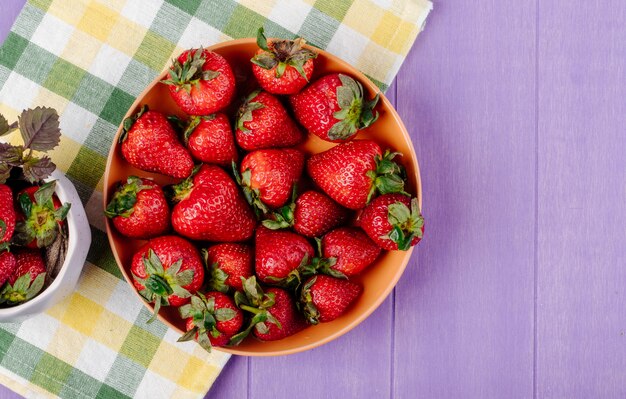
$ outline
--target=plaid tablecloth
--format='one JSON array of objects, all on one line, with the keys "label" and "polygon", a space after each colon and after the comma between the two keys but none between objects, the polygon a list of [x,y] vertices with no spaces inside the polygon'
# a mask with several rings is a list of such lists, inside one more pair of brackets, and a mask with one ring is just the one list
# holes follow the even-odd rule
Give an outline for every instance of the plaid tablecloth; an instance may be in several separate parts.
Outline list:
[{"label": "plaid tablecloth", "polygon": [[45,313],[19,324],[0,324],[0,382],[27,397],[166,398],[203,397],[230,356],[214,350],[210,355],[194,343],[176,344],[177,334],[159,322],[146,324],[149,315],[118,272],[105,235],[102,208],[102,178],[108,150],[121,119],[138,94],[166,67],[172,57],[186,48],[209,45],[229,39],[254,36],[259,26],[264,26],[268,36],[292,37],[296,34],[350,62],[365,73],[383,89],[391,83],[422,26],[432,6],[427,0],[89,0],[29,0],[0,50],[0,112],[13,121],[22,109],[42,105],[55,107],[61,115],[62,141],[51,157],[75,184],[90,218],[93,240],[87,262],[75,294]]}]

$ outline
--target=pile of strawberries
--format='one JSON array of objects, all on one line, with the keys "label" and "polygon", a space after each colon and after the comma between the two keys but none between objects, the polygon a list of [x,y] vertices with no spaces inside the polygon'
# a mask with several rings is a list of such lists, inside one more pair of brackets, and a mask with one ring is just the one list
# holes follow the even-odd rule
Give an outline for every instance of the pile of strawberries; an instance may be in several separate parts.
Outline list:
[{"label": "pile of strawberries", "polygon": [[[251,333],[262,341],[278,340],[298,332],[310,324],[331,321],[343,314],[362,292],[362,287],[351,279],[375,261],[383,250],[406,250],[421,239],[424,227],[417,200],[404,191],[405,172],[394,160],[398,153],[384,150],[373,140],[352,140],[356,134],[376,121],[378,96],[368,100],[360,83],[345,74],[331,73],[311,82],[317,54],[304,45],[304,39],[267,41],[261,28],[257,40],[260,49],[251,60],[253,75],[260,88],[249,93],[237,109],[233,125],[227,112],[236,94],[235,77],[229,64],[221,55],[201,48],[184,51],[174,62],[165,81],[174,100],[189,117],[185,121],[143,107],[136,115],[124,121],[119,150],[128,163],[137,168],[185,180],[173,186],[161,187],[150,179],[130,175],[113,194],[105,212],[120,233],[132,239],[149,240],[134,255],[130,268],[135,288],[149,302],[154,304],[155,317],[161,306],[177,307],[188,331],[180,340],[196,339],[203,347],[237,345]],[[307,131],[327,141],[340,143],[323,153],[307,154],[298,146],[307,139]]]}]

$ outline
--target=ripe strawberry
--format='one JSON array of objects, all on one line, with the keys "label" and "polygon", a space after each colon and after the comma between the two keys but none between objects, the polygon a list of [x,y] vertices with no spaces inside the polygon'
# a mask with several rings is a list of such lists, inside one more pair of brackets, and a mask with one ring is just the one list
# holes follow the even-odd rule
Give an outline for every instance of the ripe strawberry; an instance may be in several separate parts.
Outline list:
[{"label": "ripe strawberry", "polygon": [[114,194],[105,211],[105,215],[110,218],[117,229],[120,233],[131,238],[147,239],[166,233],[170,227],[170,211],[162,188],[152,180],[129,175],[125,184],[120,185]]},{"label": "ripe strawberry", "polygon": [[238,157],[237,150],[235,146],[234,137],[228,118],[224,113],[218,113],[207,116],[192,116],[186,129],[185,128],[184,136],[187,146],[194,158],[202,162],[229,166],[232,162],[237,161]]},{"label": "ripe strawberry", "polygon": [[240,184],[244,188],[244,193],[250,204],[256,209],[264,213],[270,212],[268,208],[277,208],[287,203],[292,193],[294,186],[302,174],[304,163],[304,153],[295,149],[288,148],[284,149],[269,149],[257,150],[246,155],[240,165],[241,180]]},{"label": "ripe strawberry", "polygon": [[362,208],[369,202],[376,192],[383,194],[397,192],[404,192],[403,169],[392,160],[399,153],[391,153],[388,149],[383,155],[377,143],[371,140],[356,140],[340,144],[326,151],[315,154],[308,159],[307,164],[308,174],[323,191],[342,206],[354,210]]},{"label": "ripe strawberry", "polygon": [[296,199],[295,203],[291,203],[272,214],[272,219],[264,220],[263,225],[271,229],[276,229],[293,227],[297,233],[307,237],[319,237],[333,228],[344,223],[348,216],[348,211],[335,202],[326,195],[316,191],[310,190],[302,194]]},{"label": "ripe strawberry", "polygon": [[172,210],[172,226],[177,233],[194,240],[202,240],[220,242],[230,242],[245,241],[252,236],[256,225],[256,221],[253,213],[236,184],[226,172],[217,166],[205,164],[193,175],[178,185],[174,187],[175,196],[174,200],[179,201]]},{"label": "ripe strawberry", "polygon": [[282,230],[270,230],[264,227],[258,227],[255,240],[255,272],[260,281],[270,284],[281,284],[289,286],[300,279],[298,268],[305,265],[314,257],[315,253],[311,244],[303,237],[291,232]]},{"label": "ripe strawberry", "polygon": [[174,130],[165,116],[160,112],[148,110],[147,106],[143,106],[137,114],[124,120],[122,133],[119,140],[123,157],[133,166],[144,171],[154,172],[177,178],[186,178],[193,169],[193,161],[187,149],[180,143]]},{"label": "ripe strawberry", "polygon": [[178,58],[173,61],[169,71],[169,78],[161,82],[168,85],[170,94],[174,100],[183,111],[190,115],[208,115],[224,109],[230,102],[235,92],[235,78],[232,70],[225,58],[214,52],[200,48],[186,50]]},{"label": "ripe strawberry", "polygon": [[17,201],[20,207],[20,211],[17,216],[17,220],[13,239],[16,244],[33,248],[41,248],[50,245],[61,231],[61,227],[66,219],[71,204],[67,203],[62,205],[55,193],[56,181],[52,181],[39,186],[31,186],[19,192],[17,196]]},{"label": "ripe strawberry", "polygon": [[206,296],[199,292],[191,298],[191,303],[180,307],[179,311],[182,318],[186,319],[186,333],[177,340],[180,342],[194,339],[206,350],[210,351],[212,346],[223,346],[228,344],[231,336],[239,332],[242,328],[244,319],[242,311],[238,308],[230,297],[220,292],[208,292]]},{"label": "ripe strawberry", "polygon": [[306,323],[298,311],[295,302],[288,292],[280,288],[273,287],[268,289],[264,292],[254,276],[244,281],[244,292],[236,291],[235,296],[235,303],[242,309],[254,315],[246,329],[232,337],[230,343],[236,345],[249,335],[250,331],[258,338],[264,341],[272,341],[282,339],[298,332],[306,327]]},{"label": "ripe strawberry", "polygon": [[10,276],[0,292],[0,303],[16,304],[30,300],[38,294],[44,286],[46,274],[46,267],[40,251],[31,249],[19,249],[14,252],[16,265],[13,272]]},{"label": "ripe strawberry", "polygon": [[422,239],[424,228],[424,220],[419,208],[418,200],[401,194],[387,194],[376,198],[364,209],[360,217],[360,222],[363,229],[372,240],[383,249],[392,250],[407,250],[412,246],[417,244]]},{"label": "ripe strawberry", "polygon": [[175,236],[163,236],[150,240],[135,253],[132,259],[131,270],[134,286],[147,301],[154,304],[154,315],[149,321],[153,321],[162,305],[167,306],[180,306],[189,302],[191,296],[202,286],[204,279],[204,268],[199,254],[194,245],[182,238]]},{"label": "ripe strawberry", "polygon": [[14,272],[17,266],[16,258],[13,253],[6,250],[0,251],[0,287],[5,283]]},{"label": "ripe strawberry", "polygon": [[293,40],[272,40],[268,42],[261,27],[258,32],[257,43],[260,48],[252,59],[252,71],[260,85],[265,90],[274,94],[294,94],[300,91],[309,81],[312,75],[314,67],[313,59],[317,57],[316,53],[304,47],[305,40],[301,38]]},{"label": "ripe strawberry", "polygon": [[360,228],[352,227],[341,227],[326,234],[322,239],[323,256],[326,258],[334,258],[335,262],[332,269],[340,272],[349,277],[359,273],[375,261],[381,251],[377,244],[372,241]]},{"label": "ripe strawberry", "polygon": [[344,313],[347,309],[362,292],[362,287],[356,283],[346,280],[324,275],[317,275],[310,278],[304,283],[300,296],[300,307],[304,314],[307,321],[311,324],[315,324],[332,321]]},{"label": "ripe strawberry", "polygon": [[371,100],[367,101],[364,97],[363,87],[359,82],[344,74],[333,73],[324,76],[317,80],[297,94],[290,96],[290,102],[296,118],[308,131],[327,141],[338,142],[349,140],[355,136],[359,130],[368,127],[377,120],[378,114],[374,109],[379,99],[379,93]]},{"label": "ripe strawberry", "polygon": [[209,289],[226,293],[230,290],[242,290],[242,278],[247,279],[253,275],[253,252],[251,247],[245,244],[225,243],[212,246],[202,252],[203,253],[207,267],[210,272]]},{"label": "ripe strawberry", "polygon": [[298,144],[304,139],[304,135],[288,114],[281,102],[271,94],[257,90],[250,94],[238,110],[236,128],[236,140],[240,147],[248,151],[265,148],[282,147],[289,147]]},{"label": "ripe strawberry", "polygon": [[14,208],[14,204],[12,191],[9,186],[0,183],[0,251],[2,247],[2,244],[10,242],[14,232],[16,221],[16,212]]}]

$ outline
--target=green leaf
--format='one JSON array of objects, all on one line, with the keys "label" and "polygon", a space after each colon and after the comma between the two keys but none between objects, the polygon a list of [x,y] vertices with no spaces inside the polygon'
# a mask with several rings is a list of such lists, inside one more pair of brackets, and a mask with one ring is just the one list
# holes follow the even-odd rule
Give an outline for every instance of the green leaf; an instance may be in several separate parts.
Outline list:
[{"label": "green leaf", "polygon": [[[180,306],[178,310],[181,317],[181,318],[186,319],[190,317],[192,317],[193,312],[192,305],[188,304],[187,304]],[[193,300],[194,297],[192,295],[191,299]]]},{"label": "green leaf", "polygon": [[198,331],[198,328],[194,326],[193,328],[186,332],[180,337],[178,338],[177,342],[184,342],[194,340],[196,335]]},{"label": "green leaf", "polygon": [[[346,86],[340,86],[336,88],[337,96],[337,100],[338,104],[342,110],[347,110],[351,107],[352,103],[355,99],[355,93],[350,87]],[[336,117],[338,119],[344,119],[342,118]]]},{"label": "green leaf", "polygon": [[6,134],[10,131],[10,127],[8,122],[6,118],[1,114],[0,115],[0,136],[2,136]]},{"label": "green leaf", "polygon": [[279,62],[277,67],[275,73],[276,78],[281,78],[286,70],[287,64],[283,62]]},{"label": "green leaf", "polygon": [[18,118],[18,123],[24,143],[24,147],[38,151],[47,151],[51,150],[57,146],[60,140],[61,134],[59,127],[59,115],[55,109],[44,107],[37,107],[34,109],[26,109]]},{"label": "green leaf", "polygon": [[17,199],[23,214],[24,214],[25,218],[25,219],[29,219],[31,215],[32,211],[33,203],[30,198],[28,194],[24,193],[20,194],[19,194]]},{"label": "green leaf", "polygon": [[271,53],[267,52],[263,52],[254,56],[250,61],[255,64],[265,69],[270,70],[275,67],[279,63],[276,59]]},{"label": "green leaf", "polygon": [[0,163],[0,184],[5,184],[8,179],[9,179],[11,172],[12,167],[5,163]]},{"label": "green leaf", "polygon": [[216,319],[221,322],[229,321],[235,317],[237,313],[233,309],[225,308],[222,308],[215,310],[214,314]]},{"label": "green leaf", "polygon": [[56,184],[56,180],[54,180],[44,184],[40,186],[34,194],[35,202],[36,204],[49,206],[50,208],[54,207],[52,200],[53,200],[53,196],[55,192]]},{"label": "green leaf", "polygon": [[171,285],[172,293],[175,295],[181,298],[187,298],[191,296],[192,295],[189,291],[182,287],[178,285],[173,285],[172,287]]},{"label": "green leaf", "polygon": [[170,285],[163,277],[156,275],[151,275],[146,281],[146,288],[155,294],[162,297],[166,297],[174,293],[173,289]]},{"label": "green leaf", "polygon": [[250,130],[244,126],[244,122],[249,122],[253,120],[253,114],[252,116],[253,111],[260,109],[265,108],[264,104],[257,102],[248,102],[241,106],[238,112],[237,122],[237,126],[240,130],[244,132],[248,132]]},{"label": "green leaf", "polygon": [[176,274],[175,280],[177,284],[184,287],[192,283],[194,276],[194,272],[192,269],[188,269]]},{"label": "green leaf", "polygon": [[183,260],[184,259],[180,258],[169,266],[169,268],[164,273],[170,277],[175,277],[179,272],[182,265]]},{"label": "green leaf", "polygon": [[[42,289],[44,285],[45,281],[46,274],[45,272],[39,274],[30,285],[30,286],[26,292],[26,296],[25,300],[29,300],[31,299],[39,293]],[[30,274],[27,275],[30,277]]]},{"label": "green leaf", "polygon": [[388,208],[388,222],[393,226],[397,225],[401,225],[405,223],[410,220],[411,213],[408,207],[404,203],[400,202],[396,202],[389,205]]},{"label": "green leaf", "polygon": [[270,51],[269,47],[268,49],[267,39],[264,34],[264,29],[265,28],[261,27],[258,29],[257,36],[257,45],[262,49],[266,51]]},{"label": "green leaf", "polygon": [[332,140],[339,140],[346,139],[350,137],[357,131],[356,127],[354,123],[347,119],[343,119],[336,123],[329,129],[328,133],[328,137]]},{"label": "green leaf", "polygon": [[4,162],[12,166],[20,166],[22,163],[22,156],[25,149],[21,146],[14,146],[8,143],[0,143],[0,162]]},{"label": "green leaf", "polygon": [[27,181],[31,183],[36,183],[49,177],[56,168],[56,166],[49,157],[45,156],[39,158],[31,157],[28,161],[23,164],[23,173]]},{"label": "green leaf", "polygon": [[21,276],[14,282],[13,286],[13,290],[16,291],[25,293],[29,287],[31,278],[30,273],[26,273]]},{"label": "green leaf", "polygon": [[245,294],[240,291],[236,291],[234,295],[234,297],[235,303],[237,307],[241,308],[242,305],[249,305],[248,299]]}]

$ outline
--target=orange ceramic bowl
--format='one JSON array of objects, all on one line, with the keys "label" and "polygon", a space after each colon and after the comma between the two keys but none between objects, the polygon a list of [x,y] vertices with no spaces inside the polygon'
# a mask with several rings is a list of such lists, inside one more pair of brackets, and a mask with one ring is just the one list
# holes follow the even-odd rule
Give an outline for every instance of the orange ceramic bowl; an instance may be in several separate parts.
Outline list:
[{"label": "orange ceramic bowl", "polygon": [[[222,351],[234,354],[254,356],[270,356],[296,353],[316,347],[345,334],[365,319],[381,304],[393,289],[403,272],[412,253],[412,249],[408,251],[386,251],[355,280],[364,285],[363,293],[344,315],[333,321],[312,326],[294,335],[278,341],[262,342],[250,337],[238,346],[217,348]],[[369,128],[359,133],[358,139],[371,138],[378,142],[383,149],[390,148],[403,154],[400,162],[405,166],[408,177],[407,191],[418,197],[421,207],[422,193],[418,164],[409,134],[390,102],[382,93],[377,109],[380,114],[379,120]],[[237,78],[238,94],[242,96],[254,87],[255,83],[251,70],[250,59],[257,49],[255,39],[241,39],[218,44],[207,48],[222,55],[229,61]],[[124,159],[117,143],[122,127],[120,125],[109,154],[104,183],[104,207],[109,202],[118,182],[126,180],[127,176],[134,175],[154,178],[160,185],[175,182],[171,178],[138,170],[129,165]],[[185,115],[170,98],[167,87],[159,81],[167,77],[165,71],[140,95],[128,111],[126,117],[136,112],[141,105],[147,104],[150,109],[184,117]],[[340,72],[359,79],[370,97],[379,92],[378,88],[365,76],[347,63],[326,51],[315,49],[318,53],[313,80],[327,73]],[[107,219],[107,233],[117,264],[127,281],[132,285],[130,266],[133,253],[146,242],[128,239],[117,232]],[[175,308],[161,308],[159,319],[182,334],[184,323]],[[299,147],[309,154],[323,151],[335,145],[310,134],[307,141]],[[146,303],[137,292],[137,299],[142,301],[152,312],[152,306]]]}]

